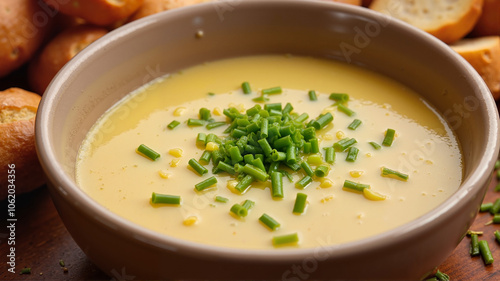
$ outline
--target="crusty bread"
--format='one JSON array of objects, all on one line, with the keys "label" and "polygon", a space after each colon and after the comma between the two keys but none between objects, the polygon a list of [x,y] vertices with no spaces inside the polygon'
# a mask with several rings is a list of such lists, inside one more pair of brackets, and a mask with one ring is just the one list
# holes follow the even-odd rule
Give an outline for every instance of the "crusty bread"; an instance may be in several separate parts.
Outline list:
[{"label": "crusty bread", "polygon": [[[167,10],[188,6],[205,2],[211,2],[216,0],[144,0],[144,2],[138,10],[130,17],[128,21],[132,21]],[[230,5],[233,3],[228,2],[226,3],[221,3],[220,5]],[[215,5],[213,9],[216,9]]]},{"label": "crusty bread", "polygon": [[[51,28],[51,18],[45,12],[40,5],[44,5],[43,2],[41,4],[33,0],[2,0],[0,3],[0,77],[3,77],[19,67],[29,60],[42,43]],[[35,18],[36,13],[39,17]]]},{"label": "crusty bread", "polygon": [[103,26],[107,26],[121,20],[125,19],[135,12],[143,3],[143,0],[68,0],[64,1],[52,0],[43,0],[50,6],[64,14],[81,18],[92,24]]},{"label": "crusty bread", "polygon": [[[40,100],[40,96],[34,93],[23,90],[19,88],[11,88],[4,91],[0,92],[0,200],[4,199],[8,196],[9,184],[15,186],[15,194],[18,195],[28,192],[44,184],[44,179],[43,172],[38,160],[35,148],[34,128],[35,124],[35,117]],[[14,177],[7,176],[14,173]],[[9,168],[12,163],[15,167]],[[9,173],[9,170],[15,171]]]},{"label": "crusty bread", "polygon": [[362,2],[362,0],[330,0],[330,1],[342,3],[354,5],[361,6]]},{"label": "crusty bread", "polygon": [[369,8],[386,14],[404,21],[433,35],[446,43],[452,43],[462,38],[472,30],[481,13],[482,9],[483,0],[466,0],[444,1],[426,1],[404,0],[374,0]]},{"label": "crusty bread", "polygon": [[500,0],[484,0],[483,8],[482,13],[473,30],[472,35],[477,37],[482,36],[496,35],[500,35]]},{"label": "crusty bread", "polygon": [[488,36],[486,37],[468,38],[460,40],[450,45],[452,49],[459,53],[463,57],[472,65],[485,81],[495,99],[500,99],[500,36]]},{"label": "crusty bread", "polygon": [[62,67],[80,51],[91,43],[103,36],[109,31],[102,27],[91,25],[77,25],[68,28],[54,37],[30,63],[28,74],[30,86],[37,93],[42,95],[53,78]]}]

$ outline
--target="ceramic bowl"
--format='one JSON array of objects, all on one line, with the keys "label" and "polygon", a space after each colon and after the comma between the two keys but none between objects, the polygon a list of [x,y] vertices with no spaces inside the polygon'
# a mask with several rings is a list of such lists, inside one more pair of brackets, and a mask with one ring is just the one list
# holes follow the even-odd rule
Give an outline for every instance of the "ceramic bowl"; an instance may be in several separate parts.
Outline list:
[{"label": "ceramic bowl", "polygon": [[[241,279],[246,278],[297,280],[312,279],[422,279],[444,260],[462,239],[474,219],[487,188],[499,146],[498,113],[493,99],[480,77],[465,61],[440,41],[404,23],[364,8],[322,1],[218,1],[169,11],[139,20],[116,29],[81,52],[61,70],[44,94],[36,119],[36,138],[39,157],[47,176],[53,200],[65,225],[78,245],[96,265],[111,276],[118,275],[136,279],[176,279],[207,278]],[[464,176],[460,189],[432,211],[411,222],[385,233],[357,241],[338,245],[324,245],[314,249],[260,250],[231,249],[199,244],[159,234],[134,224],[110,212],[84,193],[75,182],[75,160],[78,149],[88,130],[105,111],[125,95],[159,76],[203,62],[230,57],[256,54],[290,54],[314,56],[338,60],[368,68],[393,78],[417,91],[441,113],[456,133],[463,148]]]}]

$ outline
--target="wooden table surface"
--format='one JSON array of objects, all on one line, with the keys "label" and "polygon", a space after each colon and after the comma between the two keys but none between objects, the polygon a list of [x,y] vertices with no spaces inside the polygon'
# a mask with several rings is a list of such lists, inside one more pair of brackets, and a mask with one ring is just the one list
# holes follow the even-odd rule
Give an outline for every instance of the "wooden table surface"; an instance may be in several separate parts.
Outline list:
[{"label": "wooden table surface", "polygon": [[[16,274],[7,271],[8,267],[7,262],[10,247],[7,243],[10,231],[6,228],[7,222],[7,201],[0,202],[1,214],[3,226],[0,230],[0,280],[49,280],[53,281],[64,280],[134,280],[132,276],[117,272],[115,276],[107,276],[88,260],[82,251],[73,240],[63,224],[54,206],[47,188],[44,186],[31,193],[16,198],[16,219],[15,240]],[[490,213],[479,213],[470,229],[486,233],[481,237],[489,242],[495,261],[492,265],[485,266],[480,256],[470,257],[469,252],[469,238],[464,238],[454,251],[438,268],[449,275],[452,280],[500,280],[500,244],[495,241],[493,233],[496,229],[500,229],[499,225],[485,225],[491,218]],[[13,86],[21,86],[27,82],[16,73],[4,79],[0,79],[0,90]],[[492,202],[500,197],[500,192],[495,192],[494,188],[498,181],[492,174],[492,180],[483,202]],[[24,267],[31,267],[31,275],[19,275],[20,270]],[[67,271],[59,264],[60,260],[64,261]]]}]

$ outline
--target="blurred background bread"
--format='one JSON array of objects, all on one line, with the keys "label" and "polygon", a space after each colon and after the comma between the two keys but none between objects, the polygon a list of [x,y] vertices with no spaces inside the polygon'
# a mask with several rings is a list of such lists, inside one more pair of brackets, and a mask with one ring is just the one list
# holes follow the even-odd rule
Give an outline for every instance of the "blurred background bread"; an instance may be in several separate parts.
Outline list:
[{"label": "blurred background bread", "polygon": [[500,98],[500,36],[485,36],[487,37],[467,38],[463,39],[456,42],[450,46],[471,64],[482,77],[486,83],[495,99]]},{"label": "blurred background bread", "polygon": [[472,36],[479,36],[500,35],[500,0],[484,0],[483,6],[482,13],[475,26],[472,32]]},{"label": "blurred background bread", "polygon": [[43,0],[48,5],[64,14],[81,18],[90,23],[103,26],[110,25],[118,21],[125,19],[135,12],[142,4],[144,0],[68,0],[64,1],[52,0]]},{"label": "blurred background bread", "polygon": [[0,194],[0,200],[6,199],[7,195],[9,182],[8,177],[9,164],[15,164],[15,187],[16,195],[23,194],[43,185],[45,180],[42,169],[38,161],[35,146],[34,128],[35,124],[35,117],[40,100],[40,96],[34,93],[23,90],[19,88],[11,88],[0,92]]},{"label": "blurred background bread", "polygon": [[42,94],[53,78],[62,67],[79,52],[93,42],[103,36],[108,32],[107,28],[87,24],[75,25],[64,30],[51,40],[31,62],[29,68],[28,77],[31,88],[37,93]]},{"label": "blurred background bread", "polygon": [[481,15],[483,0],[467,0],[445,1],[425,1],[403,0],[374,0],[370,5],[370,9],[386,14],[404,21],[433,35],[446,43],[452,43],[462,38],[472,30]]},{"label": "blurred background bread", "polygon": [[21,66],[30,59],[41,45],[48,34],[51,27],[51,18],[46,15],[44,9],[48,8],[41,2],[30,0],[0,0],[0,78],[7,75]]}]

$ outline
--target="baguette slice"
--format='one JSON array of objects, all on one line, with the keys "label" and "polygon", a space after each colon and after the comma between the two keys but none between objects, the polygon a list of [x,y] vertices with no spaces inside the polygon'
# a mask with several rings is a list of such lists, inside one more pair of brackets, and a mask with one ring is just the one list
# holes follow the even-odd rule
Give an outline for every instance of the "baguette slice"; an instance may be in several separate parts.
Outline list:
[{"label": "baguette slice", "polygon": [[446,43],[452,43],[462,38],[472,30],[480,15],[482,10],[483,0],[424,1],[406,0],[374,0],[370,6],[370,9],[386,14],[404,21],[433,35]]},{"label": "baguette slice", "polygon": [[484,0],[483,9],[482,13],[472,32],[475,37],[484,36],[496,35],[500,35],[500,0]]},{"label": "baguette slice", "polygon": [[449,46],[457,52],[472,65],[485,81],[495,99],[500,99],[500,36],[489,36],[485,37],[469,38],[460,40]]}]

